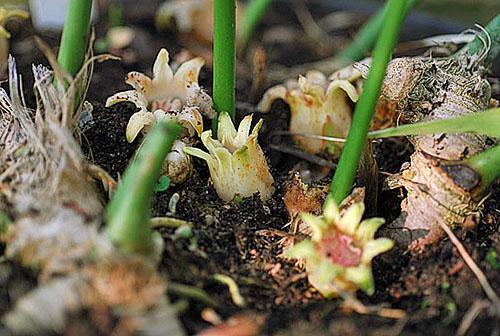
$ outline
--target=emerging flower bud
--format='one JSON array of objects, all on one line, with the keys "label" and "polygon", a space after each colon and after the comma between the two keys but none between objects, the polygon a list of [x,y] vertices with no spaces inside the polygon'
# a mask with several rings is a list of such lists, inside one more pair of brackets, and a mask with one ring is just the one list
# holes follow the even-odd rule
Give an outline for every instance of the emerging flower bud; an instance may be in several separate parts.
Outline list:
[{"label": "emerging flower bud", "polygon": [[176,140],[173,144],[171,151],[167,155],[162,167],[162,173],[170,177],[170,181],[174,184],[180,183],[186,180],[192,169],[192,165],[190,157],[183,151],[186,145],[183,141]]},{"label": "emerging flower bud", "polygon": [[333,155],[337,155],[341,146],[321,140],[315,139],[301,135],[306,134],[346,138],[350,125],[352,116],[352,103],[356,103],[359,97],[356,89],[348,80],[338,80],[328,81],[324,75],[317,71],[310,71],[305,76],[300,76],[297,81],[289,81],[284,84],[270,88],[264,95],[257,108],[264,112],[269,112],[273,100],[282,99],[290,106],[291,114],[289,129],[292,134],[292,140],[306,151],[315,154],[327,150]]},{"label": "emerging flower bud", "polygon": [[142,129],[147,131],[158,119],[172,119],[180,123],[186,130],[185,135],[191,137],[203,131],[203,124],[202,113],[212,119],[215,114],[210,96],[199,87],[198,78],[200,70],[205,62],[200,58],[195,58],[182,64],[174,74],[168,63],[169,55],[166,49],[162,49],[158,55],[153,68],[153,79],[139,72],[130,72],[125,82],[135,89],[117,93],[107,99],[106,106],[111,106],[119,102],[128,101],[134,103],[140,110],[131,117],[127,126],[126,135],[128,141],[132,143]]},{"label": "emerging flower bud", "polygon": [[207,153],[198,148],[188,147],[183,150],[190,155],[198,157],[206,161],[209,167],[210,175],[216,191],[220,198],[227,202],[232,201],[236,196],[245,197],[250,197],[258,191],[262,200],[266,201],[274,192],[273,179],[263,152],[257,141],[258,133],[263,121],[259,121],[249,135],[252,119],[251,115],[245,117],[241,122],[237,132],[230,117],[226,112],[221,112],[219,119],[217,140],[212,138],[212,131],[206,131],[202,133],[201,138],[204,145],[208,149]]},{"label": "emerging flower bud", "polygon": [[370,296],[374,293],[374,287],[371,262],[375,256],[389,250],[393,247],[393,241],[387,238],[374,239],[375,232],[385,221],[381,218],[373,218],[364,220],[360,223],[364,210],[364,204],[360,202],[349,206],[342,215],[334,201],[327,199],[322,216],[316,216],[306,213],[302,213],[302,220],[309,225],[312,232],[312,239],[303,240],[286,252],[290,258],[304,259],[309,281],[321,294],[328,298],[339,296],[341,292],[353,293],[360,289]]}]

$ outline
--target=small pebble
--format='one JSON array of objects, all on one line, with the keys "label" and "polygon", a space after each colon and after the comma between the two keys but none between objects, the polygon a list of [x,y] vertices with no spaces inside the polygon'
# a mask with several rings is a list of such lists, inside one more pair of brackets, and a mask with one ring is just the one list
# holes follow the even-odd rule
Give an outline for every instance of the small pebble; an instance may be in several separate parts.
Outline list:
[{"label": "small pebble", "polygon": [[215,223],[219,223],[218,219],[215,216],[208,214],[206,215],[205,216],[205,220],[206,224],[211,226],[212,225],[217,224]]}]

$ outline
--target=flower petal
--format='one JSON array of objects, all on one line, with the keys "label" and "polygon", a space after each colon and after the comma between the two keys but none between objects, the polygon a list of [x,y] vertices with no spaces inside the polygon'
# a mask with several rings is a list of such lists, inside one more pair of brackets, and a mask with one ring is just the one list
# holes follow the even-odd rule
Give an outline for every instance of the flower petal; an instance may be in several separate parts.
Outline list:
[{"label": "flower petal", "polygon": [[206,152],[198,148],[194,147],[186,147],[182,150],[189,155],[197,157],[206,161],[207,162],[211,161],[213,159],[212,158],[209,153]]},{"label": "flower petal", "polygon": [[249,139],[253,138],[257,139],[258,138],[258,134],[263,125],[263,119],[260,119],[256,125],[254,127],[250,135]]},{"label": "flower petal", "polygon": [[313,215],[309,213],[301,213],[300,216],[303,221],[307,224],[308,224],[311,229],[312,233],[312,237],[313,241],[318,241],[322,238],[324,233],[328,228],[328,223],[323,220],[323,218]]},{"label": "flower petal", "polygon": [[170,67],[169,62],[169,54],[166,49],[162,48],[159,53],[155,61],[153,68],[153,78],[152,82],[156,89],[161,91],[161,90],[164,86],[166,89],[173,78],[173,73]]},{"label": "flower petal", "polygon": [[147,101],[142,93],[135,90],[130,90],[128,91],[119,92],[110,97],[106,101],[106,107],[109,107],[118,103],[126,101],[133,103],[139,108],[146,111],[147,105]]},{"label": "flower petal", "polygon": [[282,85],[278,85],[271,88],[266,91],[257,106],[257,110],[263,112],[268,112],[271,108],[271,106],[274,101],[274,100],[279,99],[286,100],[287,91],[286,87]]},{"label": "flower petal", "polygon": [[218,122],[217,137],[220,142],[225,146],[230,145],[228,149],[232,152],[238,149],[233,146],[233,139],[237,136],[237,132],[234,126],[233,122],[231,118],[227,112],[221,112],[219,116]]},{"label": "flower petal", "polygon": [[297,243],[292,247],[285,252],[285,256],[289,258],[298,259],[309,258],[311,257],[317,253],[315,247],[314,243],[310,240],[306,239],[302,241]]},{"label": "flower petal", "polygon": [[388,238],[380,238],[375,240],[369,241],[363,245],[363,252],[361,261],[366,264],[371,262],[374,257],[391,249],[394,245],[394,241]]},{"label": "flower petal", "polygon": [[340,214],[339,209],[336,203],[333,199],[332,197],[327,197],[323,209],[323,215],[328,223],[338,223],[340,220]]},{"label": "flower petal", "polygon": [[372,272],[370,266],[362,264],[356,267],[351,267],[347,268],[344,275],[346,279],[356,284],[362,290],[368,295],[372,295],[374,292],[374,285]]},{"label": "flower petal", "polygon": [[360,224],[355,234],[356,238],[360,241],[369,241],[374,239],[375,234],[379,227],[383,225],[386,221],[382,218],[371,218],[369,219],[363,220]]},{"label": "flower petal", "polygon": [[355,203],[349,207],[341,218],[339,222],[337,222],[337,227],[343,232],[349,235],[354,235],[363,215],[365,208],[363,202],[358,202],[360,203]]},{"label": "flower petal", "polygon": [[327,91],[327,96],[329,96],[335,92],[340,90],[344,91],[347,95],[353,102],[357,102],[359,98],[359,95],[355,87],[349,82],[345,80],[335,80],[329,84]]},{"label": "flower petal", "polygon": [[210,119],[214,119],[217,115],[217,113],[214,108],[212,99],[203,89],[197,89],[194,93],[190,94],[186,102],[185,103],[186,105],[195,106],[199,108],[200,113],[206,117]]},{"label": "flower petal", "polygon": [[204,66],[205,63],[202,57],[196,57],[180,65],[176,72],[174,76],[174,80],[187,84],[194,83],[198,83],[198,79],[201,68]]},{"label": "flower petal", "polygon": [[150,78],[142,73],[135,71],[131,72],[129,72],[125,81],[125,82],[131,86],[136,90],[145,93],[143,94],[147,97],[151,94],[152,86],[152,82]]},{"label": "flower petal", "polygon": [[247,143],[249,136],[250,129],[252,121],[252,115],[248,115],[243,118],[243,119],[239,124],[236,136],[232,139],[230,139],[231,143],[229,144],[222,142],[225,147],[229,145],[235,148],[239,148],[243,146]]},{"label": "flower petal", "polygon": [[176,119],[181,125],[188,129],[190,136],[193,136],[191,129],[195,131],[199,136],[203,131],[203,118],[200,113],[197,107],[191,106],[184,106],[181,111],[177,114]]},{"label": "flower petal", "polygon": [[317,261],[313,264],[311,264],[308,259],[306,262],[306,267],[308,274],[308,279],[311,285],[315,287],[325,298],[329,298],[337,296],[339,292],[339,286],[338,277],[342,272],[342,269],[334,264],[328,260]]},{"label": "flower petal", "polygon": [[144,127],[153,125],[156,121],[156,119],[152,113],[147,111],[139,111],[131,116],[127,125],[126,132],[126,138],[128,142],[133,142],[139,133]]}]

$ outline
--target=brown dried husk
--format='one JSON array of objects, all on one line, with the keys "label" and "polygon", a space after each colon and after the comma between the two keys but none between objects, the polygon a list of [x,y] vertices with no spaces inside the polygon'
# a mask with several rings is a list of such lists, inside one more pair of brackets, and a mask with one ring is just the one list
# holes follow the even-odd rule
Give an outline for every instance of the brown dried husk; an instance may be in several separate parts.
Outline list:
[{"label": "brown dried husk", "polygon": [[[67,90],[53,84],[52,73],[43,66],[33,67],[37,97],[37,108],[35,112],[24,106],[14,60],[9,60],[10,99],[4,89],[0,90],[0,209],[9,209],[8,214],[12,220],[7,233],[2,237],[6,245],[5,255],[27,267],[39,270],[37,287],[16,302],[14,308],[3,317],[4,323],[13,334],[42,334],[64,333],[72,316],[82,316],[83,312],[108,313],[107,320],[117,321],[107,326],[95,326],[105,333],[113,333],[113,328],[121,328],[121,334],[164,335],[183,335],[182,331],[165,294],[166,284],[151,262],[139,256],[125,254],[117,250],[99,230],[102,223],[103,208],[95,189],[94,182],[88,173],[87,164],[73,135],[77,133],[77,125],[83,104],[75,112],[73,108],[77,90],[77,83],[87,83],[90,76],[83,70]],[[52,62],[60,84],[64,79],[56,63]],[[84,69],[89,69],[93,61],[87,61]]]},{"label": "brown dried husk", "polygon": [[[487,149],[494,142],[485,136],[466,133],[463,134],[437,134],[425,136],[416,136],[410,139],[414,145],[415,151],[411,158],[410,165],[401,174],[400,183],[407,191],[407,197],[402,204],[403,213],[400,219],[405,227],[411,230],[423,229],[428,231],[428,235],[414,242],[411,248],[420,248],[443,237],[440,222],[450,227],[459,226],[474,227],[479,218],[484,190],[479,189],[480,176],[474,176],[471,186],[471,171],[450,175],[446,168],[448,164],[468,158]],[[484,77],[485,73],[481,67],[481,60],[467,55],[462,55],[457,57],[444,59],[436,59],[419,57],[395,59],[389,64],[380,99],[378,108],[390,108],[400,121],[407,123],[453,118],[480,112],[487,108],[491,97],[491,87]]]}]

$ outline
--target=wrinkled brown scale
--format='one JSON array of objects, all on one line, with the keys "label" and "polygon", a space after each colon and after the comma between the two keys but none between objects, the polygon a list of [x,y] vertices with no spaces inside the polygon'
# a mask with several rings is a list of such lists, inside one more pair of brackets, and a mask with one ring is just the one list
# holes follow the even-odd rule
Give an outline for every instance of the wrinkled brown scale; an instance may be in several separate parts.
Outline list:
[{"label": "wrinkled brown scale", "polygon": [[388,66],[386,73],[379,100],[377,104],[373,122],[374,128],[377,129],[393,126],[403,111],[407,110],[410,100],[408,99],[411,92],[415,91],[421,77],[424,73],[425,63],[419,58],[399,58],[391,61]]},{"label": "wrinkled brown scale", "polygon": [[[430,230],[427,236],[413,243],[412,248],[420,248],[427,243],[431,243],[442,237],[441,222],[450,227],[457,226],[474,226],[479,216],[481,191],[471,185],[472,181],[467,174],[451,174],[445,167],[449,160],[462,160],[487,149],[487,137],[473,134],[435,134],[415,137],[411,140],[415,147],[415,152],[411,157],[410,167],[402,172],[401,183],[408,193],[401,206],[404,218],[404,227],[412,230],[421,229]],[[387,101],[391,102],[396,114],[400,114],[400,121],[410,123],[421,121],[440,120],[477,113],[486,109],[491,96],[491,86],[482,76],[477,66],[470,68],[463,66],[471,63],[463,58],[437,60],[418,58],[413,59],[403,58],[391,61],[383,88],[379,104],[383,104]]]},{"label": "wrinkled brown scale", "polygon": [[473,195],[462,188],[440,167],[440,160],[430,156],[421,151],[416,151],[411,158],[411,167],[402,173],[405,179],[401,182],[408,192],[407,197],[403,202],[401,206],[406,215],[404,226],[410,230],[425,229],[430,231],[427,241],[431,242],[441,236],[441,230],[439,226],[439,220],[449,226],[463,225],[467,222],[476,221],[478,216],[479,208],[478,202],[474,200]]},{"label": "wrinkled brown scale", "polygon": [[[439,99],[431,113],[422,120],[425,121],[440,120],[463,116],[485,110],[488,106],[488,103],[491,96],[491,88],[488,82],[480,77],[478,74],[474,74],[472,78],[468,78],[454,75],[449,77],[449,84],[443,91],[439,93]],[[487,137],[469,133],[448,135],[444,134],[438,134],[431,136],[422,136],[416,137],[416,147],[420,150],[447,160],[461,160],[471,156],[482,151],[486,148]]]}]

